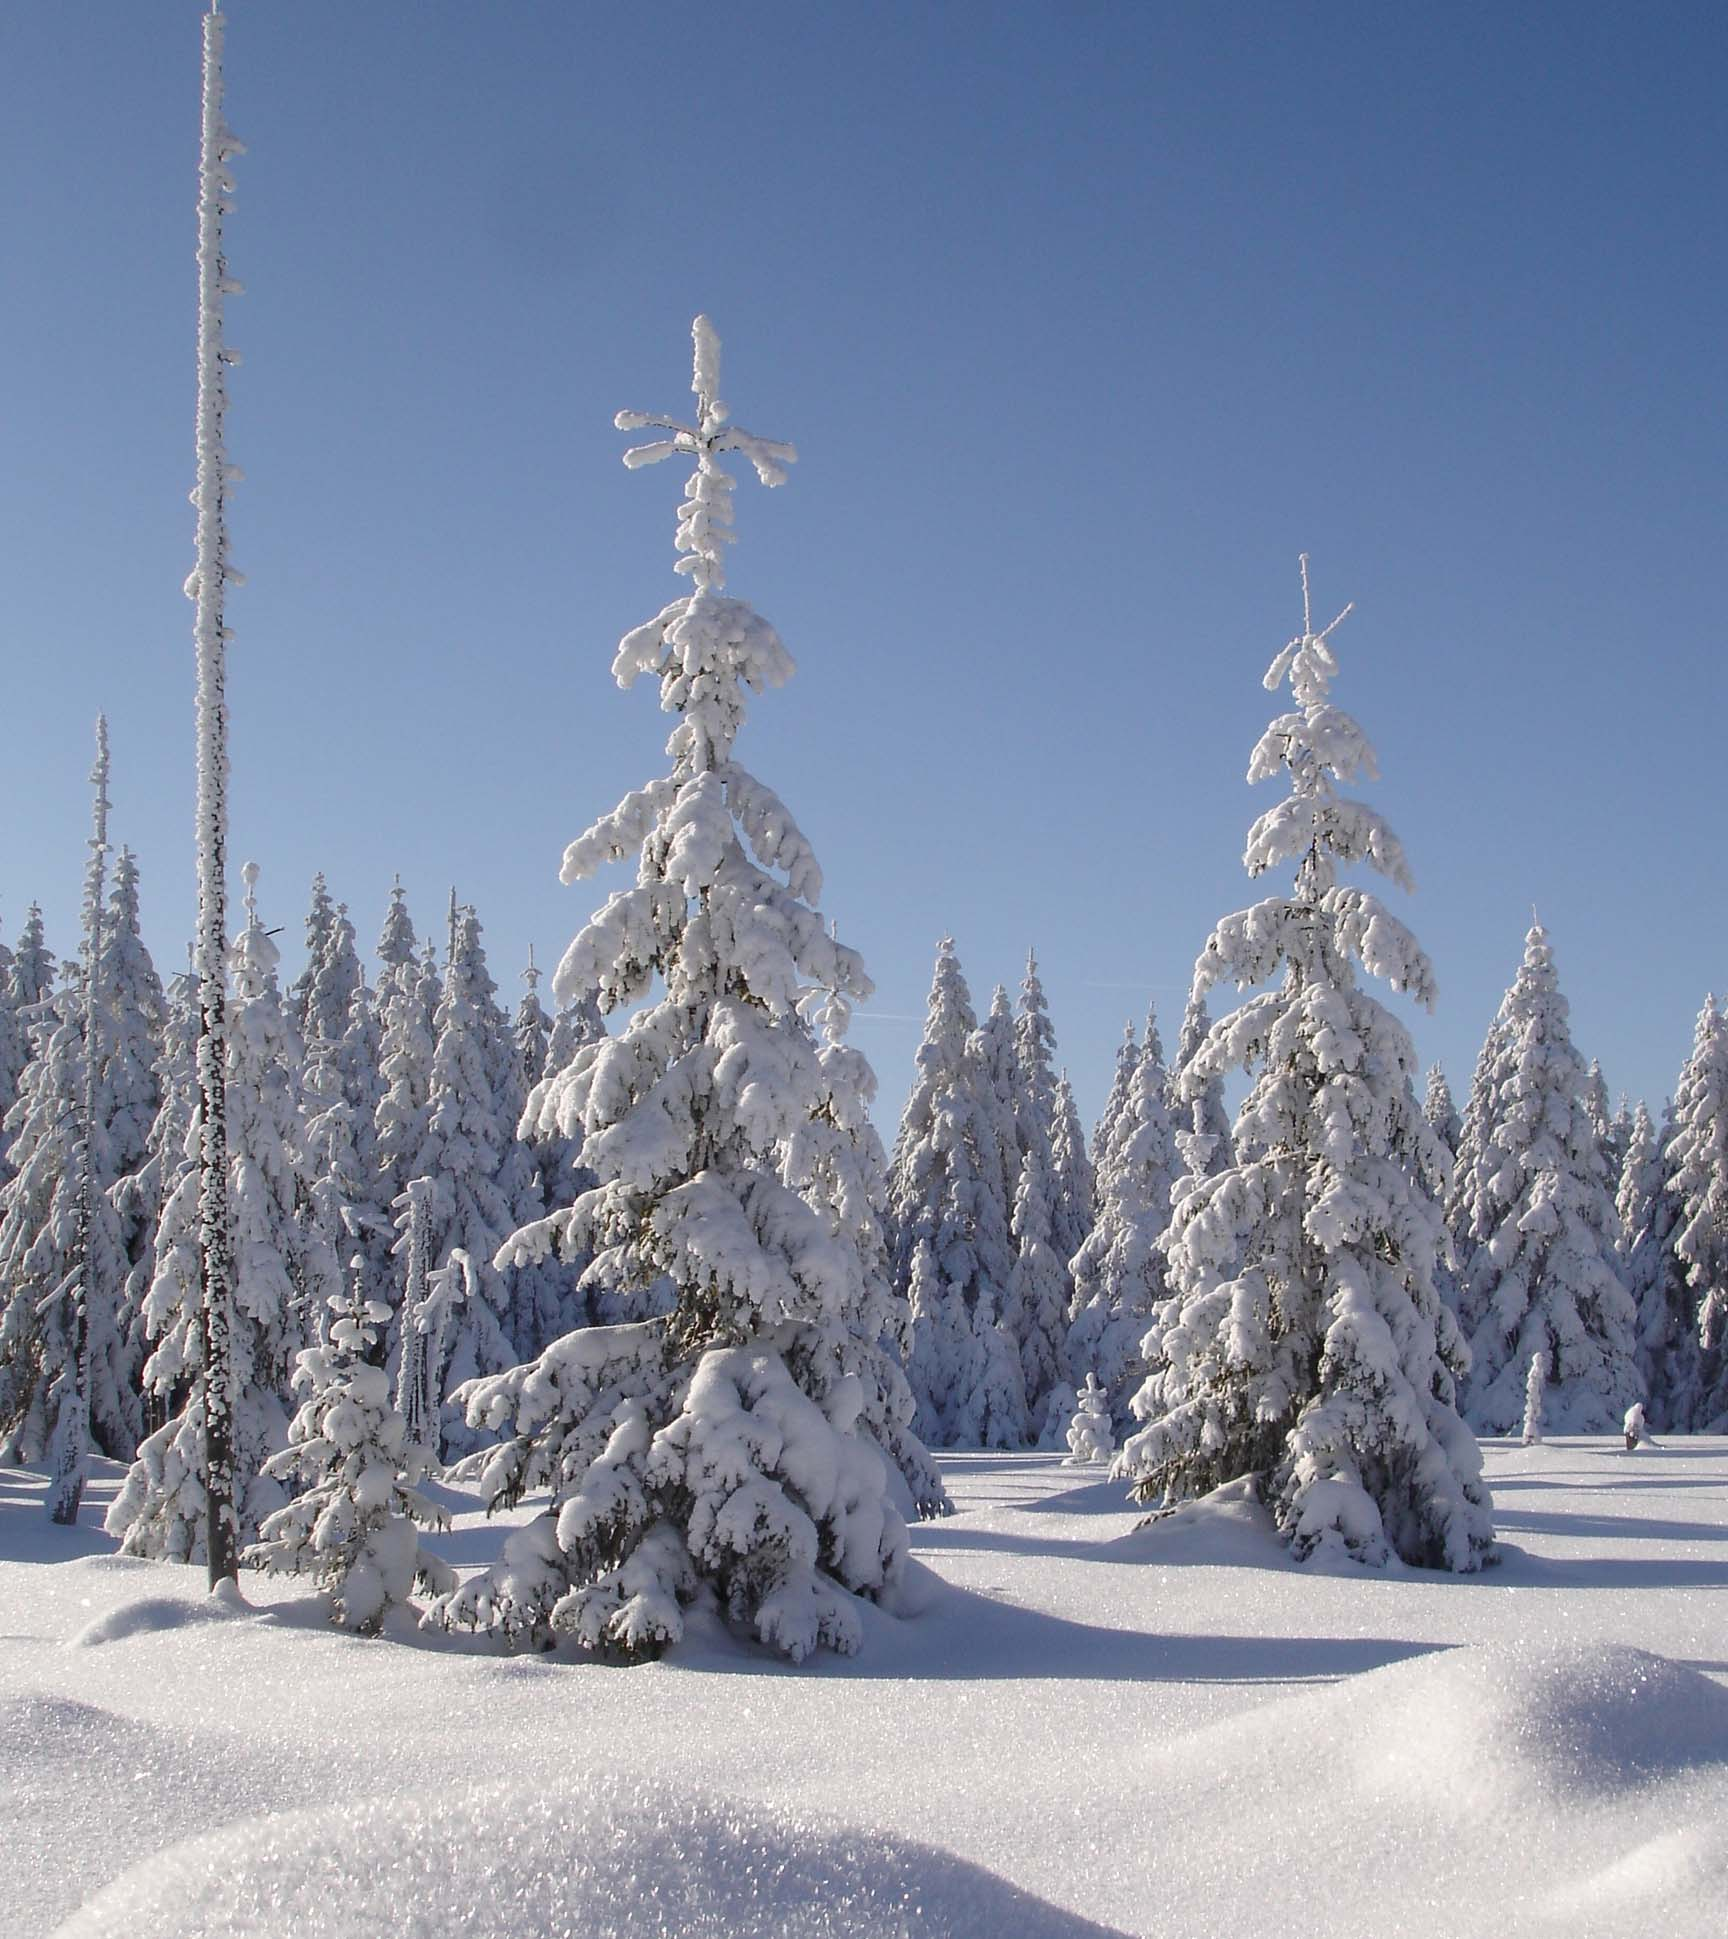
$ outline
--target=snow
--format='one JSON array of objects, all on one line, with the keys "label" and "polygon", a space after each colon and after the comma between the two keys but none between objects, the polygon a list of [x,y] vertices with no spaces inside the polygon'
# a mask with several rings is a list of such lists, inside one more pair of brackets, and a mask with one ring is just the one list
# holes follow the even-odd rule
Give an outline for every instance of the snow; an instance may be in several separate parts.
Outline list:
[{"label": "snow", "polygon": [[[99,1523],[119,1470],[95,1461],[81,1527],[54,1529],[41,1513],[39,1475],[0,1471],[0,1766],[13,1835],[0,1843],[0,1939],[51,1932],[189,1934],[560,1933],[1079,1935],[1085,1933],[1283,1935],[1718,1935],[1728,1923],[1728,1678],[1718,1614],[1728,1577],[1728,1440],[1694,1437],[1627,1456],[1617,1436],[1486,1445],[1503,1564],[1474,1577],[1292,1564],[1267,1512],[1240,1483],[1143,1528],[1121,1485],[1062,1466],[1058,1454],[949,1454],[941,1464],[959,1513],[908,1530],[913,1555],[894,1612],[859,1602],[860,1654],[815,1654],[796,1670],[700,1609],[660,1663],[623,1672],[560,1651],[507,1657],[488,1641],[396,1629],[371,1642],[332,1629],[305,1588],[245,1573],[246,1607],[213,1608],[193,1568],[114,1556]],[[438,1490],[457,1525],[430,1543],[464,1571],[492,1557],[499,1536],[472,1496]]]}]

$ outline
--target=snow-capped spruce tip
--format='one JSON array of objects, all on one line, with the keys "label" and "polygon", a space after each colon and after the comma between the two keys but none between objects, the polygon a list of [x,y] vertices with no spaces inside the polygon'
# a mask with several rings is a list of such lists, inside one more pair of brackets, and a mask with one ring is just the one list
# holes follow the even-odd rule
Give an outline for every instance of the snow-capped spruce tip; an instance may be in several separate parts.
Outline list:
[{"label": "snow-capped spruce tip", "polygon": [[899,1576],[906,1542],[881,1451],[857,1429],[865,1399],[849,1342],[869,1333],[870,1269],[854,1232],[784,1182],[786,1152],[829,1103],[832,1085],[799,1004],[812,987],[856,999],[871,992],[859,956],[834,941],[816,907],[821,871],[785,806],[732,759],[747,692],[785,681],[793,664],[770,625],[722,590],[733,484],[718,462],[727,451],[747,455],[765,482],[779,483],[792,449],[731,428],[718,397],[718,346],[711,325],[695,323],[696,424],[629,415],[624,428],[654,425],[671,435],[628,455],[633,466],[678,453],[695,458],[676,539],[692,591],[624,638],[613,665],[621,685],[653,672],[676,723],[668,744],[672,771],[628,797],[566,851],[566,882],[635,853],[636,881],[608,901],[569,947],[553,983],[560,1006],[596,997],[603,1012],[632,1011],[620,1036],[588,1043],[533,1091],[522,1121],[526,1138],[580,1137],[592,1188],[508,1240],[498,1263],[588,1258],[583,1284],[606,1289],[625,1323],[581,1329],[550,1346],[537,1362],[470,1383],[464,1394],[469,1425],[510,1439],[464,1464],[496,1503],[548,1486],[552,1508],[508,1539],[502,1562],[438,1604],[436,1619],[541,1642],[562,1631],[583,1647],[634,1660],[655,1655],[682,1635],[687,1606],[704,1599],[795,1660],[821,1644],[852,1651],[862,1635],[855,1595],[881,1596]]},{"label": "snow-capped spruce tip", "polygon": [[1303,559],[1304,628],[1271,663],[1266,685],[1289,681],[1297,707],[1271,722],[1251,758],[1250,780],[1287,775],[1290,794],[1251,828],[1244,863],[1253,877],[1286,860],[1297,865],[1294,889],[1224,919],[1195,968],[1194,998],[1228,979],[1243,990],[1280,980],[1215,1025],[1182,1068],[1178,1090],[1185,1101],[1231,1067],[1249,1073],[1228,1169],[1178,1182],[1166,1246],[1172,1294],[1145,1340],[1150,1373],[1133,1407],[1145,1424],[1117,1459],[1141,1499],[1174,1504],[1251,1472],[1298,1559],[1321,1553],[1473,1571],[1492,1555],[1492,1527],[1478,1448],[1457,1414],[1454,1393],[1468,1356],[1433,1284],[1449,1158],[1415,1098],[1415,1050],[1404,1027],[1356,985],[1355,963],[1428,1005],[1435,991],[1430,963],[1406,928],[1369,892],[1338,884],[1339,864],[1366,860],[1400,886],[1410,886],[1401,846],[1377,811],[1337,793],[1337,781],[1375,774],[1373,751],[1358,724],[1329,698],[1338,663],[1330,639],[1343,616],[1318,633],[1311,624]]}]

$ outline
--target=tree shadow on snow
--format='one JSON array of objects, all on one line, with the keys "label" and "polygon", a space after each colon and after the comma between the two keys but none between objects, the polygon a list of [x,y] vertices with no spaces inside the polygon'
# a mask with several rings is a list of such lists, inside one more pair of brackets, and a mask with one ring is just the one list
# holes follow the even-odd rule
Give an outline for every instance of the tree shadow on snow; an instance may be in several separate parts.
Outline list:
[{"label": "tree shadow on snow", "polygon": [[1327,1683],[1450,1646],[1397,1639],[1170,1634],[1088,1625],[949,1585],[921,1616],[907,1622],[873,1609],[866,1611],[867,1637],[861,1654],[850,1659],[823,1655],[806,1663],[802,1671],[866,1680],[1000,1681],[1039,1678],[1155,1684],[1260,1684]]},{"label": "tree shadow on snow", "polygon": [[[1502,1542],[1500,1567],[1470,1578],[1437,1576],[1435,1581],[1500,1587],[1526,1587],[1564,1589],[1593,1588],[1624,1590],[1647,1588],[1728,1589],[1728,1563],[1680,1557],[1603,1557],[1555,1558],[1535,1555],[1513,1543]],[[1563,1518],[1552,1525],[1562,1531],[1577,1525],[1577,1518]]]},{"label": "tree shadow on snow", "polygon": [[1679,1542],[1728,1542],[1728,1525],[1660,1519],[1631,1515],[1560,1513],[1553,1514],[1496,1507],[1494,1518],[1497,1530],[1512,1529],[1524,1532],[1618,1540],[1655,1540]]}]

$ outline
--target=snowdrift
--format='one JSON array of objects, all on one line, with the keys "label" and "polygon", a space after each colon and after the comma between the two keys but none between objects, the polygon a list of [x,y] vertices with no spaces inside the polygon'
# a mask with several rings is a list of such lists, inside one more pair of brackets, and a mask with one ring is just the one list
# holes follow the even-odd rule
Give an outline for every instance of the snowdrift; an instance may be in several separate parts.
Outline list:
[{"label": "snowdrift", "polygon": [[1040,1902],[980,1868],[922,1845],[881,1834],[853,1832],[796,1812],[752,1810],[664,1785],[612,1778],[555,1792],[503,1786],[272,1816],[181,1844],[125,1873],[62,1926],[55,1939],[234,1939],[383,1939],[412,1932],[417,1939],[773,1939],[1122,1939],[1108,1929]]}]

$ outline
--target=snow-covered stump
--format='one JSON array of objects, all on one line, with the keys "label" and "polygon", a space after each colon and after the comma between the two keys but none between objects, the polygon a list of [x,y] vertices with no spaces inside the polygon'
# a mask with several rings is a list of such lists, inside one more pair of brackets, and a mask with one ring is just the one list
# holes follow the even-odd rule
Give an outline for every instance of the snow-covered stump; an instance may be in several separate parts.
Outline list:
[{"label": "snow-covered stump", "polygon": [[1549,1356],[1544,1350],[1531,1355],[1525,1389],[1525,1408],[1521,1440],[1524,1446],[1538,1445],[1543,1440],[1543,1408],[1549,1368]]},{"label": "snow-covered stump", "polygon": [[456,1588],[455,1572],[419,1544],[417,1529],[444,1527],[448,1518],[417,1489],[428,1467],[427,1450],[410,1442],[402,1416],[392,1402],[388,1375],[372,1361],[379,1329],[390,1317],[389,1305],[364,1297],[364,1259],[354,1257],[348,1290],[330,1301],[334,1315],[325,1342],[300,1353],[293,1384],[307,1396],[289,1428],[289,1447],[270,1459],[267,1473],[306,1483],[305,1491],[266,1519],[246,1560],[270,1572],[314,1576],[330,1605],[332,1621],[363,1634],[377,1634],[393,1610],[407,1609],[416,1584],[437,1595]]},{"label": "snow-covered stump", "polygon": [[540,1261],[554,1245],[640,1318],[568,1334],[531,1363],[470,1382],[463,1395],[471,1428],[510,1439],[470,1462],[495,1502],[545,1484],[553,1508],[509,1540],[502,1562],[438,1602],[435,1621],[486,1626],[525,1641],[565,1633],[586,1649],[633,1661],[656,1655],[683,1634],[685,1607],[700,1597],[795,1661],[820,1645],[850,1651],[862,1635],[855,1597],[884,1595],[900,1576],[906,1543],[882,1454],[857,1432],[863,1393],[847,1358],[869,1296],[860,1244],[782,1180],[789,1147],[828,1107],[831,1087],[799,1001],[813,987],[861,998],[872,988],[856,953],[835,943],[816,907],[821,871],[783,803],[733,759],[748,692],[785,682],[793,664],[771,626],[723,588],[734,484],[718,460],[742,453],[766,484],[781,483],[794,451],[732,427],[718,391],[719,343],[706,317],[695,323],[695,424],[621,413],[618,428],[664,433],[625,455],[631,468],[679,454],[694,459],[675,543],[693,590],[623,639],[613,665],[622,686],[651,673],[676,724],[668,744],[672,772],[632,793],[565,852],[566,883],[634,854],[637,879],[610,899],[569,947],[553,982],[560,1008],[596,995],[602,1010],[630,1012],[623,1034],[586,1045],[540,1090],[522,1128],[530,1138],[582,1136],[582,1162],[596,1182],[570,1205],[517,1232],[497,1254],[501,1268]]},{"label": "snow-covered stump", "polygon": [[1644,1405],[1636,1403],[1627,1410],[1622,1425],[1626,1451],[1633,1452],[1648,1439]]},{"label": "snow-covered stump", "polygon": [[1107,1394],[1093,1372],[1088,1372],[1085,1385],[1079,1394],[1077,1406],[1068,1425],[1066,1438],[1069,1451],[1064,1460],[1064,1466],[1096,1465],[1110,1460],[1115,1446]]},{"label": "snow-covered stump", "polygon": [[1244,863],[1251,876],[1294,862],[1294,889],[1222,920],[1195,969],[1194,999],[1226,980],[1262,992],[1217,1023],[1184,1063],[1177,1093],[1187,1102],[1233,1067],[1249,1072],[1227,1169],[1180,1180],[1165,1242],[1171,1297],[1145,1342],[1151,1371],[1133,1407],[1146,1426],[1123,1447],[1116,1464],[1141,1499],[1173,1505],[1255,1472],[1277,1525],[1298,1559],[1325,1554],[1472,1571],[1492,1557],[1492,1526],[1479,1449],[1455,1409],[1455,1387],[1468,1355],[1434,1284],[1448,1156],[1415,1098],[1416,1055],[1407,1031],[1356,983],[1356,964],[1428,1006],[1434,998],[1433,968],[1413,937],[1371,893],[1338,882],[1339,865],[1365,861],[1405,889],[1411,881],[1398,838],[1375,810],[1339,794],[1335,783],[1378,772],[1365,734],[1330,698],[1338,665],[1329,639],[1344,615],[1319,633],[1312,627],[1303,559],[1303,631],[1276,656],[1264,679],[1270,691],[1289,681],[1296,707],[1272,720],[1250,759],[1249,781],[1285,775],[1290,793],[1250,829]]}]

